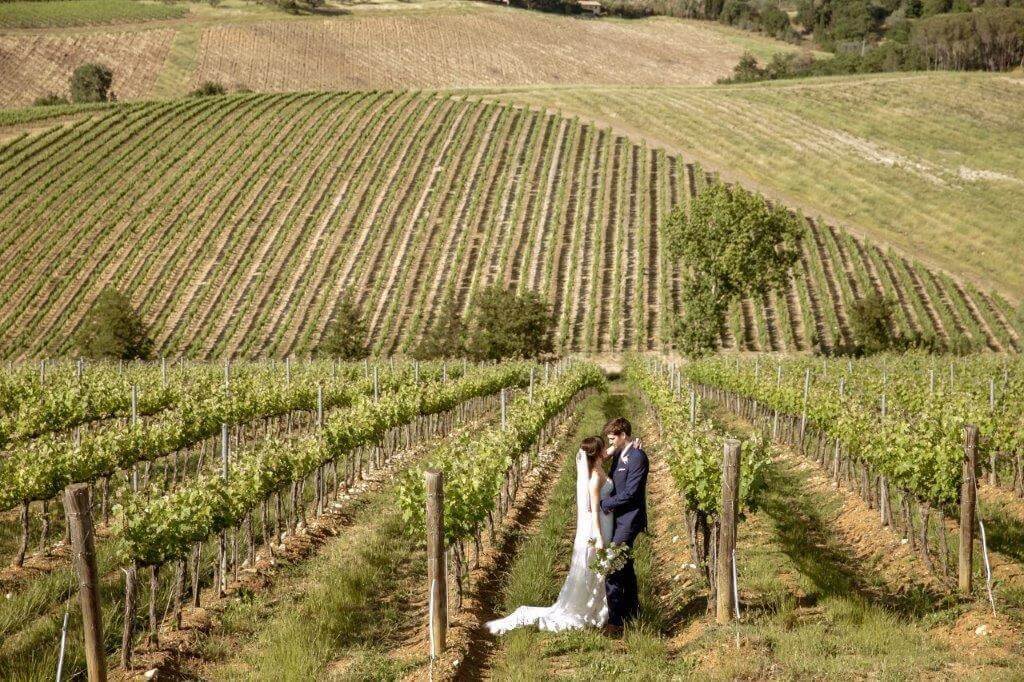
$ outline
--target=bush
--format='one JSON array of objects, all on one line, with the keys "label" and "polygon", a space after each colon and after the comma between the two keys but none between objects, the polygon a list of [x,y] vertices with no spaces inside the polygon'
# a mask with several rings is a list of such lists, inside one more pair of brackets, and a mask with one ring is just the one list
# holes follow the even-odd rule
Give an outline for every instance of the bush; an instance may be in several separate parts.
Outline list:
[{"label": "bush", "polygon": [[897,344],[897,339],[890,331],[890,326],[895,310],[895,301],[889,297],[884,297],[873,292],[853,303],[849,320],[854,340],[860,350],[866,354],[873,354],[894,348]]},{"label": "bush", "polygon": [[100,293],[75,336],[74,343],[80,355],[86,358],[131,360],[138,359],[146,360],[151,356],[153,344],[144,321],[125,296],[115,289],[109,288]]},{"label": "bush", "polygon": [[112,71],[104,65],[89,63],[76,68],[72,75],[70,83],[71,98],[74,103],[106,102],[110,98],[110,88],[113,78]]},{"label": "bush", "polygon": [[364,315],[353,293],[347,289],[342,292],[335,307],[334,314],[320,343],[318,350],[318,355],[348,360],[359,360],[369,356],[368,329]]},{"label": "bush", "polygon": [[189,97],[199,97],[223,95],[226,94],[226,90],[222,84],[210,81],[205,81],[197,88],[189,93]]},{"label": "bush", "polygon": [[69,104],[69,100],[65,97],[54,93],[49,93],[45,95],[37,98],[33,101],[33,106],[49,106]]},{"label": "bush", "polygon": [[700,357],[709,353],[715,348],[720,335],[725,314],[728,308],[728,302],[716,294],[713,288],[700,280],[688,279],[683,284],[682,298],[685,302],[683,316],[677,319],[673,332],[676,348],[681,353],[689,357]]},{"label": "bush", "polygon": [[552,352],[552,342],[553,320],[547,303],[535,291],[518,294],[492,285],[480,292],[474,300],[467,325],[465,350],[468,356],[475,361],[496,360],[513,357],[526,358],[538,357]]},{"label": "bush", "polygon": [[429,360],[464,357],[466,338],[465,323],[453,304],[449,303],[443,309],[441,313],[434,318],[411,353],[412,357],[419,360]]}]

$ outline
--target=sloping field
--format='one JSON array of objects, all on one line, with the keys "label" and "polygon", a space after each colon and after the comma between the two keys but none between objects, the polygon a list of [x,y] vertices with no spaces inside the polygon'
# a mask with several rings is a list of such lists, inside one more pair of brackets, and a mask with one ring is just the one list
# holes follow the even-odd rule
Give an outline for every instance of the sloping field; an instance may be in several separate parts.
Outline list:
[{"label": "sloping field", "polygon": [[86,61],[101,61],[114,71],[114,90],[121,100],[152,96],[156,75],[166,70],[170,83],[159,91],[180,95],[204,81],[213,80],[231,88],[245,87],[257,91],[287,91],[413,88],[438,89],[508,85],[559,84],[656,84],[669,85],[710,83],[729,72],[745,48],[767,53],[793,50],[793,46],[709,24],[665,18],[597,21],[493,6],[471,4],[413,10],[359,10],[350,15],[327,18],[310,17],[253,21],[237,19],[181,21],[159,29],[63,32],[46,35],[25,32],[0,35],[0,106],[24,105],[49,91],[65,92],[72,69]]},{"label": "sloping field", "polygon": [[0,36],[0,106],[18,106],[30,104],[38,97],[51,93],[67,95],[70,76],[79,65],[90,62],[98,62],[109,66],[116,73],[112,89],[118,100],[135,99],[148,95],[166,59],[176,32],[172,29],[161,28],[136,31],[91,32],[62,35],[32,34]]},{"label": "sloping field", "polygon": [[[559,347],[586,352],[665,347],[671,311],[679,309],[678,278],[661,248],[658,229],[671,207],[685,201],[708,180],[698,166],[575,120],[495,103],[482,103],[431,93],[356,92],[340,94],[239,95],[115,107],[15,138],[0,150],[0,352],[8,358],[67,353],[70,337],[102,287],[113,284],[129,294],[151,322],[160,352],[204,357],[303,354],[316,347],[343,286],[356,288],[369,318],[377,352],[402,351],[450,302],[463,311],[477,289],[494,282],[541,291],[554,306]],[[827,346],[849,337],[847,311],[855,295],[870,287],[899,296],[901,329],[973,337],[993,348],[1020,347],[1020,335],[1008,326],[1009,311],[1000,300],[823,226],[815,227],[787,296],[743,302],[723,332],[723,346],[750,349],[806,349],[814,339]]]},{"label": "sloping field", "polygon": [[696,159],[744,185],[756,187],[784,203],[825,218],[976,282],[994,284],[1016,302],[1024,298],[1024,134],[1024,79],[1014,75],[971,73],[928,73],[804,80],[724,87],[569,90],[546,89],[515,95],[515,99],[537,106],[556,107]]}]

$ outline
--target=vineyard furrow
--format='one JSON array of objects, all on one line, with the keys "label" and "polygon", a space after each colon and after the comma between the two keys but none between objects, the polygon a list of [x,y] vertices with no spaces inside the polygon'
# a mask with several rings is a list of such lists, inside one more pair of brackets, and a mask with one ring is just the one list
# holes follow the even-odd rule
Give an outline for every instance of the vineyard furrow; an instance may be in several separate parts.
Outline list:
[{"label": "vineyard furrow", "polygon": [[[588,160],[592,154],[588,143],[593,137],[588,126],[576,123],[575,127],[577,136],[575,142],[576,152],[573,158],[569,178],[569,187],[565,211],[562,218],[562,230],[553,271],[546,280],[551,283],[548,300],[552,307],[552,318],[560,322],[564,319],[562,313],[570,296],[568,271],[572,270],[569,259],[579,228],[577,221],[581,199],[580,186],[584,171],[583,166],[585,152],[590,152],[587,156]],[[561,345],[559,336],[563,331],[560,324],[553,326],[551,334],[556,345]]]},{"label": "vineyard furrow", "polygon": [[833,344],[832,338],[828,333],[822,311],[818,293],[812,284],[813,279],[809,263],[807,248],[802,248],[800,257],[802,272],[798,277],[804,284],[810,309],[819,343],[826,348],[831,348]]},{"label": "vineyard furrow", "polygon": [[[480,256],[485,232],[494,222],[493,207],[494,197],[505,171],[512,142],[521,135],[524,117],[518,108],[501,107],[497,134],[492,127],[485,131],[478,125],[474,126],[470,142],[462,147],[457,157],[455,170],[450,174],[448,186],[443,190],[441,208],[431,213],[426,242],[418,259],[411,280],[404,286],[402,299],[396,307],[396,316],[401,316],[391,329],[388,344],[390,352],[411,350],[420,339],[425,303],[426,283],[438,269],[448,267],[447,256],[437,245],[451,243],[451,237],[459,228],[455,221],[460,206],[458,198],[465,193],[476,193],[478,183],[483,182],[484,197],[481,212],[485,220],[473,224],[471,249],[467,262],[471,257],[473,270]],[[453,272],[449,278],[445,306],[453,312],[456,308],[450,303],[458,294],[457,287],[462,283],[462,272]],[[487,173],[482,175],[479,169],[484,158],[496,160],[487,165]]]},{"label": "vineyard furrow", "polygon": [[877,247],[869,246],[871,259],[881,263],[884,269],[884,274],[896,296],[904,316],[914,333],[923,333],[924,329],[922,322],[918,317],[914,308],[908,300],[908,294],[903,288],[891,261]]},{"label": "vineyard furrow", "polygon": [[[533,166],[523,187],[526,202],[519,202],[520,209],[514,222],[516,226],[510,231],[511,243],[503,258],[505,263],[501,283],[505,288],[518,289],[526,255],[524,241],[530,237],[530,225],[537,202],[537,195],[541,192],[540,184],[545,169],[551,161],[550,143],[557,118],[549,114],[543,114],[545,119],[544,132],[533,158]],[[556,137],[560,146],[564,134],[564,120],[558,126]]]},{"label": "vineyard furrow", "polygon": [[660,273],[662,269],[662,263],[659,234],[660,208],[658,189],[658,174],[659,168],[657,152],[652,149],[649,153],[648,202],[648,229],[647,280],[647,295],[646,300],[647,314],[645,339],[646,337],[645,349],[650,351],[660,347],[662,310],[661,303],[662,295]]},{"label": "vineyard furrow", "polygon": [[[573,302],[573,310],[570,341],[572,351],[580,351],[583,347],[584,326],[588,318],[593,318],[593,292],[599,264],[593,253],[595,248],[594,229],[589,229],[584,232],[578,293]],[[596,151],[592,174],[588,183],[589,198],[584,224],[590,226],[599,224],[599,210],[603,205],[611,160],[610,152],[616,138],[609,132],[599,130],[597,136]]]},{"label": "vineyard furrow", "polygon": [[637,280],[638,260],[636,256],[636,234],[638,227],[638,177],[640,173],[640,148],[636,145],[630,145],[629,177],[626,214],[629,218],[624,224],[626,238],[617,237],[616,241],[623,244],[626,253],[616,256],[623,262],[615,282],[622,282],[622,295],[613,295],[613,300],[618,308],[618,317],[621,321],[616,343],[608,346],[619,351],[634,348],[634,314],[635,306],[634,293],[638,288]]},{"label": "vineyard furrow", "polygon": [[[351,131],[341,151],[334,154],[329,178],[321,183],[321,191],[318,197],[308,204],[302,218],[302,232],[309,231],[313,236],[300,261],[292,267],[292,274],[286,291],[277,291],[269,312],[260,312],[266,327],[280,330],[271,337],[264,339],[264,345],[257,352],[277,351],[282,338],[290,331],[303,329],[304,323],[297,326],[294,316],[301,310],[307,312],[310,306],[309,290],[318,291],[326,275],[326,268],[336,252],[340,230],[331,230],[331,223],[343,200],[348,200],[347,188],[351,178],[351,167],[360,158],[357,146],[364,140],[371,140],[379,131],[379,121],[396,97],[366,97],[369,104],[360,111],[356,121],[347,128]],[[240,347],[243,354],[250,354],[256,335],[250,334],[228,342],[228,348]],[[284,345],[284,355],[290,355],[293,349]]]},{"label": "vineyard furrow", "polygon": [[[184,345],[180,337],[183,327],[196,325],[206,331],[185,348],[202,358],[210,358],[214,345],[221,339],[225,329],[240,315],[238,301],[242,295],[251,296],[250,283],[258,270],[267,269],[274,272],[280,240],[295,236],[283,230],[279,215],[288,216],[303,196],[299,191],[287,196],[288,184],[283,181],[287,167],[271,155],[263,158],[263,165],[257,160],[239,174],[238,183],[250,187],[248,197],[252,201],[242,213],[248,219],[229,234],[210,243],[204,253],[194,253],[192,258],[202,258],[204,275],[182,306],[182,314],[166,321],[166,342]],[[307,179],[324,161],[325,141],[329,136],[336,108],[330,107],[320,115],[320,108],[328,105],[328,101],[316,103],[315,125],[290,127],[284,140],[296,140],[302,152],[296,159],[304,173],[296,181],[305,191],[311,186]],[[259,177],[259,182],[248,182],[251,177]],[[246,196],[244,192],[238,192],[239,199]]]},{"label": "vineyard furrow", "polygon": [[601,254],[598,263],[600,282],[595,288],[596,311],[593,316],[594,324],[589,326],[588,342],[584,349],[594,352],[599,352],[605,348],[606,340],[610,339],[610,319],[612,311],[611,293],[615,262],[615,234],[619,218],[622,172],[622,138],[614,136],[611,143],[613,147],[609,177],[604,217],[602,221],[603,229],[599,246]]},{"label": "vineyard furrow", "polygon": [[1003,312],[990,296],[977,289],[976,294],[997,321],[1009,339],[1012,346],[1018,352],[1022,350],[1021,338],[1014,326],[1007,320]]},{"label": "vineyard furrow", "polygon": [[784,293],[785,305],[790,322],[792,337],[794,341],[794,346],[793,350],[803,351],[808,349],[805,319],[797,297],[796,286],[794,279],[794,274],[792,271],[788,274],[786,288]]},{"label": "vineyard furrow", "polygon": [[[396,120],[405,120],[400,112],[408,116],[411,109],[408,105],[409,94],[403,97],[396,93],[392,93],[362,126],[363,134],[357,135],[354,143],[358,145],[342,167],[344,179],[328,209],[318,223],[324,230],[333,225],[331,244],[320,260],[322,264],[312,277],[303,276],[305,291],[314,286],[312,294],[304,295],[305,305],[294,307],[290,320],[271,342],[270,351],[279,355],[292,353],[296,348],[296,339],[302,331],[309,328],[309,320],[317,308],[308,301],[316,302],[317,294],[332,275],[344,250],[341,246],[352,230],[351,210],[358,216],[369,194],[364,183],[368,183],[370,174],[362,171],[376,160],[376,155],[382,148],[381,139],[391,133]],[[348,191],[353,182],[357,186],[352,192]],[[399,108],[399,114],[394,113],[394,108]],[[294,318],[299,315],[297,324]]]},{"label": "vineyard furrow", "polygon": [[829,297],[838,325],[839,333],[844,343],[850,343],[852,339],[845,307],[842,298],[837,276],[822,240],[820,229],[815,221],[807,219],[810,235],[814,244],[814,250],[811,257],[816,257],[824,274],[824,284],[829,293]]},{"label": "vineyard furrow", "polygon": [[[437,130],[437,134],[443,133],[446,126],[448,132],[432,160],[436,159],[425,182],[416,204],[408,217],[402,221],[406,224],[404,240],[400,240],[398,254],[388,257],[390,265],[388,277],[377,297],[378,303],[369,319],[370,338],[379,338],[381,319],[386,304],[395,297],[393,289],[400,273],[406,270],[405,260],[414,239],[419,240],[420,234],[416,229],[428,200],[439,195],[435,186],[443,169],[441,162],[452,163],[448,157],[448,151],[459,133],[466,118],[467,108],[462,108],[458,111],[455,121],[449,125],[442,124]],[[493,110],[488,125],[489,131],[493,131],[500,112]],[[476,116],[470,116],[469,120],[474,126],[482,110],[474,106]],[[430,146],[435,146],[436,137],[431,140]]]},{"label": "vineyard furrow", "polygon": [[[272,308],[268,303],[271,292],[276,291],[278,283],[284,279],[287,268],[295,265],[295,251],[307,244],[314,231],[307,229],[293,229],[302,208],[320,203],[327,186],[322,177],[341,154],[350,131],[357,131],[354,121],[363,107],[349,107],[345,115],[336,117],[332,110],[322,117],[330,124],[309,133],[300,146],[304,153],[297,162],[304,173],[291,180],[304,190],[295,193],[287,200],[276,192],[268,202],[272,208],[255,223],[254,227],[271,226],[268,230],[251,229],[250,235],[261,238],[264,247],[246,268],[239,268],[228,274],[230,287],[217,287],[217,296],[206,308],[206,316],[199,324],[210,330],[198,352],[201,357],[210,357],[217,351],[223,353],[226,349],[239,347],[241,339],[247,337]],[[254,241],[239,244],[238,250],[249,254],[255,245]],[[280,186],[282,192],[291,182],[281,181]],[[230,290],[231,297],[225,299],[226,290]],[[318,192],[315,197],[309,196],[311,190]],[[242,305],[243,294],[248,301]],[[307,217],[312,209],[306,208]]]},{"label": "vineyard furrow", "polygon": [[[947,281],[954,289],[970,317],[974,327],[985,337],[985,342],[989,349],[995,352],[1004,352],[1002,346],[983,316],[974,301],[964,288],[962,284],[955,280],[950,278]],[[946,295],[950,296],[947,290]]]},{"label": "vineyard furrow", "polygon": [[917,298],[922,304],[931,322],[932,327],[938,336],[944,340],[949,342],[950,337],[946,327],[940,319],[935,307],[924,286],[913,266],[904,258],[897,256],[896,258],[898,265],[903,271],[909,280],[914,289]]},{"label": "vineyard furrow", "polygon": [[527,277],[523,280],[530,291],[539,291],[543,288],[540,279],[542,271],[543,255],[549,252],[549,237],[556,219],[557,198],[562,182],[564,182],[563,171],[567,156],[571,151],[571,142],[575,129],[569,119],[563,119],[552,154],[554,159],[550,166],[545,184],[542,203],[538,207],[536,218],[530,220],[533,248],[526,251],[531,252]]},{"label": "vineyard furrow", "polygon": [[590,265],[584,261],[584,243],[589,233],[589,215],[594,189],[594,173],[600,162],[600,148],[601,132],[589,124],[583,124],[580,129],[584,139],[580,144],[581,148],[585,147],[584,157],[577,176],[574,191],[576,198],[575,203],[572,207],[573,215],[572,224],[567,224],[565,228],[571,230],[571,242],[567,254],[557,301],[559,320],[556,339],[558,348],[569,347],[572,342],[573,326],[579,301],[583,293],[581,289],[582,271]]}]

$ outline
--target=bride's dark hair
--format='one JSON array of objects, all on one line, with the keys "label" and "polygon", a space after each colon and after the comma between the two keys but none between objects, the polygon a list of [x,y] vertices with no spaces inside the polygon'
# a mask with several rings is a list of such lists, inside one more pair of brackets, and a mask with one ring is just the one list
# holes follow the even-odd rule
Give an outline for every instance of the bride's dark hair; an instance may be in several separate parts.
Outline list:
[{"label": "bride's dark hair", "polygon": [[580,448],[585,454],[587,458],[588,468],[588,473],[592,473],[595,467],[599,464],[601,455],[605,448],[605,444],[603,438],[596,436],[591,436],[582,440]]}]

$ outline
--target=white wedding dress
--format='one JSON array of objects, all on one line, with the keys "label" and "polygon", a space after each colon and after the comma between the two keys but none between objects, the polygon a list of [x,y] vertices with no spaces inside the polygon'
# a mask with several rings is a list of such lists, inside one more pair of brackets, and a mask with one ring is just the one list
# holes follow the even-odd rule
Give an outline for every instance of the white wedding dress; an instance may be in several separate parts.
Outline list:
[{"label": "white wedding dress", "polygon": [[[555,604],[549,607],[521,606],[508,616],[486,623],[492,634],[504,633],[519,627],[536,625],[540,630],[555,631],[603,626],[607,622],[608,612],[604,580],[588,567],[596,550],[588,543],[594,536],[590,507],[590,499],[588,482],[589,474],[586,457],[581,450],[576,457],[577,476],[576,489],[577,506],[576,533],[569,572]],[[612,515],[599,511],[600,530],[606,545],[612,537],[613,523]],[[600,492],[600,498],[604,499],[611,494],[613,484],[609,478],[604,484]]]}]

